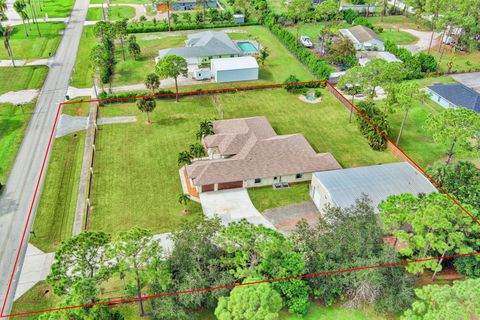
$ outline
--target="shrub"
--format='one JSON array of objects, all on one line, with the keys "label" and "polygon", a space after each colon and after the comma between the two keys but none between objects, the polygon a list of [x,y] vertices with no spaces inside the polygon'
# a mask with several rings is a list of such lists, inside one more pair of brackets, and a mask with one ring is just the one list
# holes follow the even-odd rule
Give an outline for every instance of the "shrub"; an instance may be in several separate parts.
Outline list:
[{"label": "shrub", "polygon": [[343,14],[343,19],[346,20],[347,23],[352,24],[354,20],[358,17],[358,13],[355,11],[351,9],[348,9],[340,12],[344,13]]},{"label": "shrub", "polygon": [[323,95],[323,91],[319,89],[318,89],[314,91],[315,95],[317,98],[322,96]]},{"label": "shrub", "polygon": [[363,17],[358,17],[354,19],[353,24],[354,25],[362,25],[369,28],[373,28],[373,26],[372,24],[367,18]]},{"label": "shrub", "polygon": [[[365,119],[359,114],[356,115],[357,125],[359,130],[367,139],[370,147],[374,150],[385,150],[387,146],[387,140]],[[377,108],[373,102],[367,101],[363,101],[356,104],[360,111],[362,113],[373,123],[382,131],[386,134],[388,134],[389,128],[389,124],[387,116],[384,112]]]},{"label": "shrub", "polygon": [[300,81],[296,76],[292,75],[290,75],[290,76],[286,78],[286,80],[282,83],[287,84],[285,87],[285,88],[288,92],[292,93],[304,86],[295,83]]}]

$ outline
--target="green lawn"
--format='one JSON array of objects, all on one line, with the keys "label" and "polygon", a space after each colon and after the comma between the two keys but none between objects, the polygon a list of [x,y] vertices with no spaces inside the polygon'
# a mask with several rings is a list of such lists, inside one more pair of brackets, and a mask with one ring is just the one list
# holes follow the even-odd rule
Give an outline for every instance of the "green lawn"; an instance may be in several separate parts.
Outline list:
[{"label": "green lawn", "polygon": [[92,76],[93,72],[90,66],[90,59],[89,59],[92,48],[96,45],[96,42],[94,34],[94,26],[84,26],[79,48],[77,54],[76,61],[72,73],[71,81],[70,85],[78,88],[87,87],[92,87]]},{"label": "green lawn", "polygon": [[436,57],[437,61],[440,61],[439,71],[448,72],[448,65],[450,61],[453,61],[452,71],[463,71],[467,72],[472,71],[476,71],[480,70],[480,51],[469,52],[465,52],[457,51],[453,52],[449,47],[445,47],[445,50],[441,62],[440,59],[440,55],[438,48],[432,48],[431,53],[433,55]]},{"label": "green lawn", "polygon": [[[144,0],[110,0],[110,3],[117,4],[143,4],[141,5],[148,3]],[[103,2],[103,0],[90,0],[90,4],[102,4]]]},{"label": "green lawn", "polygon": [[[406,124],[399,145],[408,155],[422,167],[426,167],[434,162],[445,158],[449,147],[449,143],[441,144],[435,142],[424,126],[425,121],[430,114],[438,114],[445,109],[428,98],[423,101],[417,101],[409,112]],[[390,136],[395,142],[403,117],[404,113],[401,112],[389,115],[391,126],[391,131]],[[424,87],[437,82],[446,83],[452,83],[455,81],[450,77],[445,77],[427,78],[413,81]],[[453,160],[460,159],[469,159],[480,158],[480,153],[474,151],[470,152],[458,150],[454,156]]]},{"label": "green lawn", "polygon": [[48,13],[49,18],[61,17],[65,17],[69,16],[74,4],[75,0],[42,0],[41,2],[43,6],[43,10],[39,14],[39,19],[45,17],[45,13]]},{"label": "green lawn", "polygon": [[305,201],[310,200],[309,191],[310,182],[305,182],[307,183],[293,184],[289,188],[274,190],[271,186],[256,188],[252,188],[248,189],[249,196],[256,209],[260,212],[262,212],[268,209],[281,207]]},{"label": "green lawn", "polygon": [[70,237],[71,233],[77,200],[80,173],[84,151],[85,131],[71,134],[56,139],[46,174],[45,183],[41,196],[33,228],[34,233],[30,238],[30,242],[45,252],[51,252],[55,251],[61,241]]},{"label": "green lawn", "polygon": [[[15,314],[19,313],[50,309],[56,306],[60,299],[54,295],[51,287],[47,285],[45,281],[41,281],[14,302],[11,314]],[[18,317],[19,319],[30,320],[38,319],[42,313],[37,313],[39,314],[35,314]]]},{"label": "green lawn", "polygon": [[[373,311],[369,310],[367,311],[354,309],[350,309],[341,307],[326,307],[319,305],[315,303],[311,303],[307,313],[305,316],[301,316],[293,315],[285,311],[282,311],[279,318],[281,320],[336,320],[340,319],[351,320],[376,320],[387,319],[376,315]],[[393,318],[389,317],[390,320]],[[396,317],[392,319],[396,319]]]},{"label": "green lawn", "polygon": [[5,184],[14,161],[23,139],[27,127],[34,108],[35,103],[30,103],[23,107],[24,113],[20,108],[15,105],[7,104],[0,104],[0,182]]},{"label": "green lawn", "polygon": [[154,232],[165,232],[177,229],[183,222],[203,219],[201,205],[195,202],[190,202],[188,212],[183,212],[183,207],[178,201],[178,197],[182,192],[177,163],[178,153],[187,149],[189,145],[196,141],[195,135],[199,121],[215,117],[215,111],[207,97],[199,99],[193,98],[184,100],[179,104],[169,101],[158,101],[156,110],[151,115],[152,125],[145,124],[145,115],[140,113],[134,104],[110,105],[101,109],[100,116],[105,117],[120,115],[136,115],[139,120],[135,123],[108,125],[100,126],[99,134],[97,138],[97,151],[95,161],[95,171],[92,188],[93,208],[89,224],[91,230],[101,230],[114,233],[128,229],[136,225],[150,229]]},{"label": "green lawn", "polygon": [[369,20],[375,25],[380,25],[384,27],[406,28],[423,30],[426,31],[431,30],[431,26],[427,21],[422,19],[418,23],[414,17],[406,17],[402,15],[398,15],[396,16],[385,16],[382,21],[382,16],[377,16],[366,18]]},{"label": "green lawn", "polygon": [[[304,35],[309,36],[314,43],[321,43],[318,39],[320,32],[325,26],[325,22],[317,22],[315,23],[308,23],[299,25],[298,32],[299,36]],[[349,24],[341,22],[334,22],[329,25],[331,31],[337,34],[339,33],[339,29],[352,27]],[[295,35],[297,34],[297,26],[291,26],[286,28]]]},{"label": "green lawn", "polygon": [[379,34],[380,38],[384,41],[392,41],[397,45],[403,45],[412,44],[418,41],[418,38],[414,36],[409,33],[403,31],[385,30],[385,31]]},{"label": "green lawn", "polygon": [[48,67],[44,66],[35,66],[31,67],[19,67],[15,68],[11,67],[2,67],[0,74],[0,95],[10,91],[18,91],[28,89],[39,89],[42,87],[46,77],[48,73]]},{"label": "green lawn", "polygon": [[[87,116],[89,115],[90,103],[88,102],[83,102],[85,103],[69,104],[64,104],[63,106],[62,113],[67,115],[76,116]],[[90,97],[78,97],[70,101],[74,102],[75,101],[90,100]]]},{"label": "green lawn", "polygon": [[348,124],[349,112],[332,94],[325,90],[321,103],[312,105],[299,100],[297,95],[291,94],[282,89],[276,89],[253,92],[240,92],[233,94],[222,94],[217,97],[226,118],[235,118],[265,115],[268,119],[278,134],[303,133],[307,139],[317,152],[331,152],[340,164],[344,167],[350,167],[391,162],[397,161],[388,151],[379,152],[371,150],[366,140],[360,134],[355,124]]},{"label": "green lawn", "polygon": [[[130,19],[134,17],[136,12],[134,7],[128,6],[110,6],[108,18],[111,21],[123,19],[125,18]],[[87,20],[94,21],[102,20],[103,18],[102,8],[93,7],[95,8],[89,8],[87,14]]]},{"label": "green lawn", "polygon": [[[141,57],[135,60],[127,54],[126,61],[123,61],[120,44],[117,44],[117,59],[118,63],[115,68],[114,86],[143,83],[144,79],[147,74],[152,72],[155,64],[154,60],[159,50],[172,47],[182,47],[186,38],[188,33],[201,32],[201,30],[189,31],[145,33],[135,34],[142,51]],[[233,33],[229,33],[230,37],[236,40],[243,39],[257,39],[261,44],[269,49],[270,55],[267,60],[265,66],[260,68],[260,81],[248,82],[242,83],[245,85],[249,84],[278,83],[283,82],[289,75],[293,74],[302,80],[308,80],[313,78],[308,70],[291,55],[283,46],[266,28],[259,26],[246,26],[248,27],[228,28],[237,32]],[[91,49],[95,44],[95,38],[90,27],[85,28],[77,58],[75,69],[72,79],[72,85],[76,87],[84,87],[91,86],[92,80],[92,74],[89,68],[89,57]],[[212,86],[228,86],[233,84],[215,84]],[[208,87],[204,84],[198,84],[202,87]]]},{"label": "green lawn", "polygon": [[[47,23],[40,23],[38,24],[41,36],[39,36],[35,25],[31,23],[27,25],[27,31],[30,36],[26,36],[23,25],[18,25],[14,27],[14,32],[11,38],[10,42],[13,54],[15,59],[36,59],[49,57],[49,53],[54,56],[62,36],[58,33],[64,29],[64,23],[58,22],[51,22]],[[2,48],[0,51],[0,59],[10,59],[6,51]]]}]

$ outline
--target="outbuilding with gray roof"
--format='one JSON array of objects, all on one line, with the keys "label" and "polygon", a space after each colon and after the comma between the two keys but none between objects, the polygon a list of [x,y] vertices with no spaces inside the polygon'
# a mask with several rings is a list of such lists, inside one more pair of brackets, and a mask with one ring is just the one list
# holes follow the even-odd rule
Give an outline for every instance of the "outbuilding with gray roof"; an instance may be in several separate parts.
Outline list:
[{"label": "outbuilding with gray roof", "polygon": [[393,163],[327,171],[314,173],[312,178],[310,194],[315,204],[320,211],[323,211],[326,205],[330,205],[336,207],[346,208],[354,205],[356,200],[362,197],[363,194],[367,195],[372,201],[373,206],[377,208],[378,204],[389,196],[407,193],[417,195],[422,193],[427,194],[432,192],[436,192],[436,188],[432,185],[430,181],[407,162],[400,162],[398,163]]}]

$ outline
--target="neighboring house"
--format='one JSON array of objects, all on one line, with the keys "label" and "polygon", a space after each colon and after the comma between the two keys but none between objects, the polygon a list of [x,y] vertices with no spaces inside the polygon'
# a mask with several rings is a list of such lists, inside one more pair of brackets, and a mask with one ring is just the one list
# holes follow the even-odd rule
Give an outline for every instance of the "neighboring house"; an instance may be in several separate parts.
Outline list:
[{"label": "neighboring house", "polygon": [[317,154],[302,134],[277,135],[265,116],[258,117],[213,121],[213,129],[215,134],[206,137],[202,140],[208,152],[209,160],[197,160],[186,166],[186,177],[188,184],[192,186],[199,192],[215,191],[224,189],[245,188],[273,185],[279,183],[296,183],[310,180],[313,172],[342,168],[330,153]]},{"label": "neighboring house", "polygon": [[233,15],[234,21],[234,23],[237,24],[241,24],[245,23],[245,16],[242,14],[235,14]]},{"label": "neighboring house", "polygon": [[[195,9],[196,8],[205,6],[205,8],[213,8],[218,7],[218,5],[217,1],[206,1],[205,3],[201,2],[197,3],[197,0],[180,0],[178,1],[171,1],[170,4],[170,10],[175,11],[190,11]],[[158,6],[158,10],[161,11],[167,11],[167,5],[168,4],[164,3]]]},{"label": "neighboring house", "polygon": [[436,191],[435,187],[431,184],[429,180],[407,162],[402,162],[398,163],[393,163],[328,171],[314,173],[311,184],[310,194],[317,208],[322,212],[327,204],[336,207],[346,208],[355,204],[356,199],[360,198],[363,194],[367,195],[372,201],[373,205],[376,211],[378,204],[389,196],[407,193],[417,195],[421,193],[428,194]]},{"label": "neighboring house", "polygon": [[348,29],[341,29],[339,30],[342,36],[347,38],[351,40],[356,50],[367,50],[384,51],[384,43],[376,33],[371,29],[361,25],[358,25]]},{"label": "neighboring house", "polygon": [[235,42],[230,39],[226,33],[217,31],[206,31],[198,33],[190,34],[189,33],[188,38],[185,42],[185,47],[164,49],[159,51],[159,55],[156,59],[156,61],[168,55],[177,55],[186,59],[189,64],[193,65],[197,64],[209,63],[211,59],[216,58],[235,57],[239,56],[242,52]]},{"label": "neighboring house", "polygon": [[258,80],[259,72],[259,66],[255,58],[250,56],[243,56],[245,57],[224,58],[211,60],[211,71],[214,78],[216,82],[232,82],[237,81]]},{"label": "neighboring house", "polygon": [[389,52],[383,51],[374,52],[366,51],[365,51],[360,53],[359,61],[359,65],[364,66],[370,61],[373,59],[378,58],[382,59],[388,62],[398,62],[403,63],[400,59],[396,58],[397,57],[393,54]]},{"label": "neighboring house", "polygon": [[480,114],[480,94],[472,89],[465,86],[465,85],[458,83],[452,84],[435,84],[427,87],[427,91],[430,95],[431,99],[445,108],[449,108],[461,106],[473,110]]},{"label": "neighboring house", "polygon": [[374,5],[362,4],[364,5],[341,5],[339,9],[342,11],[350,9],[357,12],[366,13],[368,9],[369,14],[370,13],[375,13],[376,11],[376,6]]}]

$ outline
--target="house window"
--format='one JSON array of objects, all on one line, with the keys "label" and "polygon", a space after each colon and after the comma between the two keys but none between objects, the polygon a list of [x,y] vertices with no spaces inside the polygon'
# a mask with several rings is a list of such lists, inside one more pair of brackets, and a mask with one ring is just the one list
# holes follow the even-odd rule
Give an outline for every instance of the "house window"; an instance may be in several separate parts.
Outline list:
[{"label": "house window", "polygon": [[303,174],[296,174],[296,179],[300,179],[303,178]]},{"label": "house window", "polygon": [[261,179],[260,178],[256,178],[254,181],[255,184],[257,184],[261,183]]}]

